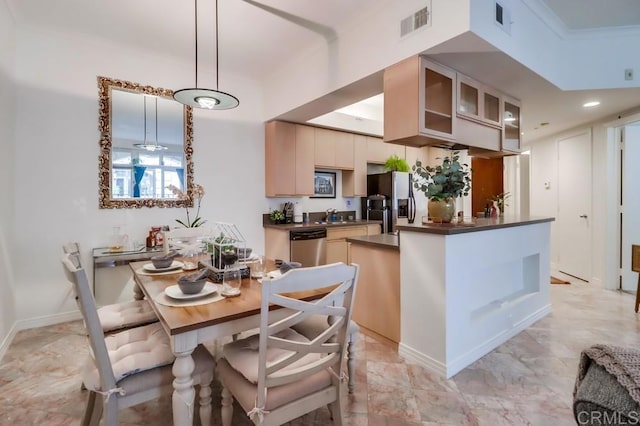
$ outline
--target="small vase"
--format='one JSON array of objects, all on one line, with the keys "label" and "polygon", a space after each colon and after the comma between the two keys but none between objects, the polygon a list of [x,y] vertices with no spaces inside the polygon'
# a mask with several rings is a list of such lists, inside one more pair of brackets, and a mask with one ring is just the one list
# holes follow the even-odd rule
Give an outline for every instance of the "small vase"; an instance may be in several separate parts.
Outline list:
[{"label": "small vase", "polygon": [[433,199],[429,200],[428,205],[428,210],[429,216],[433,222],[450,223],[455,215],[455,203],[453,198],[447,198],[445,199]]}]

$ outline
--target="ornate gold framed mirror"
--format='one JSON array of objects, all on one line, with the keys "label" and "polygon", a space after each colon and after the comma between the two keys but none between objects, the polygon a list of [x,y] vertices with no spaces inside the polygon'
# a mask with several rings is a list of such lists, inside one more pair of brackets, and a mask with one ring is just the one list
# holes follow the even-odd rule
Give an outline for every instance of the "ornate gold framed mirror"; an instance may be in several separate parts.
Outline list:
[{"label": "ornate gold framed mirror", "polygon": [[179,200],[167,187],[172,184],[188,194],[193,191],[193,165],[192,158],[193,122],[192,109],[173,100],[173,91],[105,77],[98,77],[100,146],[99,163],[99,208],[183,207],[192,206],[193,202],[188,200]]}]

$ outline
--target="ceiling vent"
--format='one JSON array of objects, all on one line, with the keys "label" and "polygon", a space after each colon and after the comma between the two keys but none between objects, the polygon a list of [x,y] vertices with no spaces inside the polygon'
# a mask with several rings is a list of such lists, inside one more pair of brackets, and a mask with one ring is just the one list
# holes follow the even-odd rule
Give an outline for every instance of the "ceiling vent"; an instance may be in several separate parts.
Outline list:
[{"label": "ceiling vent", "polygon": [[431,1],[429,1],[427,5],[422,9],[401,20],[401,37],[403,37],[418,29],[422,27],[431,25]]},{"label": "ceiling vent", "polygon": [[508,34],[511,34],[511,14],[510,9],[507,4],[505,0],[495,0],[495,24]]}]

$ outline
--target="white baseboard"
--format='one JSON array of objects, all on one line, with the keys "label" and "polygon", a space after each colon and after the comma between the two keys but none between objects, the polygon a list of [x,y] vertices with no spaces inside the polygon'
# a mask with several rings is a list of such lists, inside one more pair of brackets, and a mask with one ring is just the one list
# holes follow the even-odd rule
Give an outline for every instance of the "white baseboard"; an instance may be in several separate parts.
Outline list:
[{"label": "white baseboard", "polygon": [[1,361],[17,333],[22,330],[47,326],[81,319],[81,315],[79,311],[72,311],[67,312],[16,321],[12,326],[7,335],[0,345],[0,361]]},{"label": "white baseboard", "polygon": [[445,365],[441,362],[434,359],[422,353],[403,343],[399,343],[398,348],[398,352],[400,356],[421,366],[441,376],[445,376],[446,372]]},{"label": "white baseboard", "polygon": [[592,277],[590,281],[590,283],[601,288],[604,288],[604,284],[602,280],[600,278],[596,277]]},{"label": "white baseboard", "polygon": [[469,365],[518,334],[526,329],[538,320],[551,313],[551,305],[549,304],[514,324],[512,328],[486,341],[469,351],[465,354],[447,364],[447,378],[456,374]]},{"label": "white baseboard", "polygon": [[15,336],[16,335],[18,330],[15,322],[0,345],[0,362],[1,362]]},{"label": "white baseboard", "polygon": [[400,356],[448,379],[456,374],[466,367],[516,335],[531,326],[531,325],[551,312],[551,305],[547,305],[516,323],[509,330],[484,342],[446,365],[402,343],[399,344],[398,350]]},{"label": "white baseboard", "polygon": [[76,310],[67,312],[21,320],[16,321],[15,327],[18,331],[23,330],[53,325],[66,322],[77,320],[82,318],[80,312]]}]

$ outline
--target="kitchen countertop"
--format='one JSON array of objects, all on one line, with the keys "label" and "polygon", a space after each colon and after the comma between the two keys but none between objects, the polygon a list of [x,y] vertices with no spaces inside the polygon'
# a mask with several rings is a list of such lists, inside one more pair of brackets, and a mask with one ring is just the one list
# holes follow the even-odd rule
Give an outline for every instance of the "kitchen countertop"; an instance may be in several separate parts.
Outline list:
[{"label": "kitchen countertop", "polygon": [[430,223],[424,224],[417,220],[414,224],[409,224],[405,222],[398,223],[397,229],[401,231],[409,231],[436,234],[445,235],[449,235],[466,233],[513,227],[553,221],[556,218],[524,215],[518,216],[508,216],[496,218],[474,218],[472,222],[459,223],[455,222],[447,223]]},{"label": "kitchen countertop", "polygon": [[303,229],[321,229],[323,228],[328,229],[340,227],[344,227],[364,225],[375,224],[381,224],[381,221],[369,220],[354,220],[350,221],[334,222],[313,223],[315,222],[307,223],[298,223],[280,224],[264,223],[263,228],[269,228],[283,230],[285,231]]},{"label": "kitchen countertop", "polygon": [[376,235],[352,237],[346,238],[347,242],[354,244],[365,245],[377,247],[388,248],[392,249],[399,250],[399,239],[398,235],[388,234],[379,234]]}]

